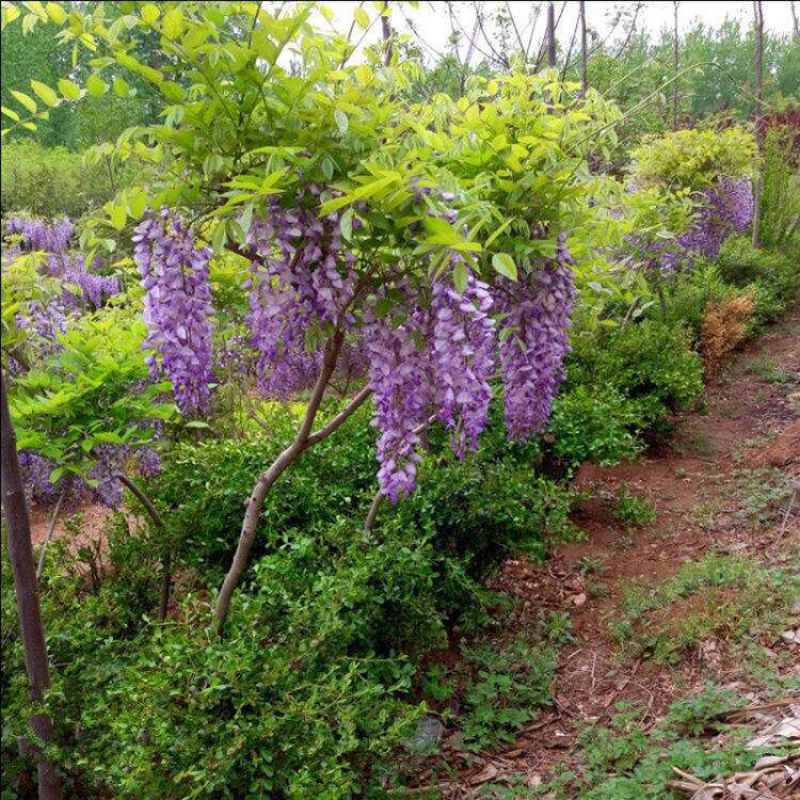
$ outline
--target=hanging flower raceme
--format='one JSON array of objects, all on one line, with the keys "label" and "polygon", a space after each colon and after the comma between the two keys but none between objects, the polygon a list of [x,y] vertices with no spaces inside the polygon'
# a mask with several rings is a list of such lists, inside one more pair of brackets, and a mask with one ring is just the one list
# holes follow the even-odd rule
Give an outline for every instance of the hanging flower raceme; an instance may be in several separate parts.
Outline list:
[{"label": "hanging flower raceme", "polygon": [[503,324],[512,333],[500,343],[501,376],[504,388],[505,423],[511,438],[520,441],[526,441],[543,430],[550,415],[553,400],[564,378],[563,360],[569,350],[568,333],[571,312],[576,293],[570,266],[572,262],[562,238],[559,243],[556,259],[547,263],[540,271],[528,274],[515,283],[503,278],[499,279],[494,306],[504,315]]},{"label": "hanging flower raceme", "polygon": [[[464,292],[459,294],[453,286],[449,276],[441,277],[434,285],[432,295],[433,333],[430,343],[437,416],[452,432],[451,445],[458,458],[462,458],[466,449],[476,449],[478,437],[487,424],[489,405],[492,393],[489,383],[494,371],[496,342],[495,322],[489,315],[493,304],[488,285],[475,279],[470,273]],[[455,267],[461,256],[455,255],[450,259]]]},{"label": "hanging flower raceme", "polygon": [[379,486],[382,493],[396,503],[401,495],[408,496],[415,487],[417,464],[421,459],[422,429],[431,414],[433,394],[431,380],[431,360],[425,344],[430,327],[430,314],[417,304],[416,292],[407,286],[400,290],[407,296],[403,307],[408,316],[402,321],[394,320],[391,315],[379,316],[372,305],[365,313],[364,337],[375,410],[372,424],[380,431],[376,453],[380,466],[378,473]]},{"label": "hanging flower raceme", "polygon": [[211,395],[212,369],[212,336],[210,292],[208,274],[209,248],[195,248],[194,236],[182,223],[164,210],[157,216],[149,216],[137,227],[133,240],[135,244],[135,259],[140,271],[143,286],[146,291],[144,317],[149,332],[146,342],[156,353],[149,361],[154,372],[161,370],[172,380],[177,404],[184,415],[196,412],[207,406]]},{"label": "hanging flower raceme", "polygon": [[[322,348],[309,339],[311,332],[325,323],[340,325],[354,290],[355,274],[352,267],[356,257],[342,245],[340,216],[335,213],[322,218],[313,211],[298,207],[283,209],[276,202],[270,208],[264,220],[252,222],[247,243],[260,258],[251,262],[252,282],[249,297],[250,311],[246,319],[251,335],[252,344],[258,354],[256,366],[259,387],[265,394],[283,399],[312,385],[320,372],[322,361]],[[320,189],[311,183],[295,197],[296,202],[316,202]],[[342,353],[341,360],[354,368],[357,352]]]}]

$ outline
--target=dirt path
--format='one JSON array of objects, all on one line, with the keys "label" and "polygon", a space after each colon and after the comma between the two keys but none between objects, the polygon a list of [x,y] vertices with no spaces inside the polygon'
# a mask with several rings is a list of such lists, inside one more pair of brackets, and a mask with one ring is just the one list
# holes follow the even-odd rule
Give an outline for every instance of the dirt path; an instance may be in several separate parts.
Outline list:
[{"label": "dirt path", "polygon": [[[789,492],[800,483],[800,309],[796,309],[783,322],[735,357],[708,386],[704,408],[677,419],[677,435],[669,447],[634,462],[607,469],[588,465],[578,475],[577,487],[592,495],[575,511],[574,522],[588,534],[584,542],[559,548],[542,568],[521,560],[507,563],[497,583],[516,597],[519,610],[532,615],[542,609],[571,615],[574,642],[561,649],[554,687],[554,705],[542,712],[509,749],[475,756],[460,752],[446,733],[441,756],[458,774],[458,781],[440,788],[441,798],[473,797],[487,775],[496,783],[511,775],[531,788],[551,780],[556,764],[577,766],[576,738],[588,720],[607,721],[620,700],[645,709],[638,723],[642,730],[651,729],[673,699],[695,693],[708,679],[757,700],[764,696],[735,649],[711,635],[682,652],[679,664],[657,665],[648,653],[622,659],[619,639],[611,635],[610,624],[619,614],[627,586],[638,581],[645,587],[656,587],[708,553],[730,554],[762,563],[796,567],[800,564],[800,497],[787,518]],[[800,639],[789,643],[779,636],[756,634],[750,643],[775,674],[800,677]],[[637,529],[613,517],[614,499],[622,487],[631,494],[649,499],[657,511],[656,520]],[[680,604],[664,611],[678,618],[688,616],[693,610]],[[418,776],[419,782],[442,772],[435,766]]]}]

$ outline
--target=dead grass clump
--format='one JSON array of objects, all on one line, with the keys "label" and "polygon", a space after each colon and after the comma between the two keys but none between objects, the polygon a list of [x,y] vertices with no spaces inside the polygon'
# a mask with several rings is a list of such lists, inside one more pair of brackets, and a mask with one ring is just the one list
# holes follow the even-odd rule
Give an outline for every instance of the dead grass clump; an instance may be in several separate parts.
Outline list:
[{"label": "dead grass clump", "polygon": [[712,371],[717,368],[726,354],[733,350],[746,334],[746,322],[752,313],[754,304],[754,294],[751,290],[743,294],[732,297],[719,303],[711,303],[707,306],[702,324],[701,348],[707,370]]}]

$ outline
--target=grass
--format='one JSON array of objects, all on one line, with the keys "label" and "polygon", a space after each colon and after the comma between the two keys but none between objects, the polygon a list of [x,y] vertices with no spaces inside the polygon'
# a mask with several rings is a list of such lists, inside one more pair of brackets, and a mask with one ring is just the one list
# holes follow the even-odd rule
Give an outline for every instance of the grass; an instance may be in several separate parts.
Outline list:
[{"label": "grass", "polygon": [[725,641],[733,641],[747,633],[777,632],[788,617],[792,604],[800,592],[800,580],[780,570],[767,568],[748,558],[711,554],[698,561],[686,563],[673,577],[654,587],[650,581],[641,580],[623,585],[620,605],[610,624],[610,631],[625,656],[646,655],[659,664],[676,663],[703,641],[712,637]]},{"label": "grass", "polygon": [[745,371],[749,374],[753,375],[768,383],[784,386],[788,386],[798,383],[798,375],[790,370],[781,368],[772,358],[765,356],[752,361],[747,367]]},{"label": "grass", "polygon": [[[671,704],[664,719],[647,732],[642,727],[642,719],[647,715],[647,710],[624,703],[618,703],[608,725],[589,724],[579,735],[581,766],[573,772],[562,768],[556,780],[541,789],[559,800],[578,797],[582,800],[671,800],[680,796],[667,789],[667,782],[675,777],[673,766],[688,772],[702,780],[710,782],[739,771],[749,770],[766,750],[747,750],[744,743],[753,733],[746,729],[735,729],[715,721],[717,713],[743,703],[742,699],[713,685],[707,685],[701,692]],[[725,748],[712,750],[701,737],[709,730],[722,733],[726,739]]]},{"label": "grass", "polygon": [[733,483],[728,491],[737,507],[733,517],[739,522],[753,529],[762,529],[771,527],[779,522],[792,494],[793,489],[791,481],[785,471],[777,468],[765,468],[763,469],[737,469],[732,473]]},{"label": "grass", "polygon": [[611,512],[614,517],[627,525],[634,527],[643,527],[654,522],[657,517],[657,510],[655,504],[648,499],[631,494],[626,487],[622,487],[618,492]]}]

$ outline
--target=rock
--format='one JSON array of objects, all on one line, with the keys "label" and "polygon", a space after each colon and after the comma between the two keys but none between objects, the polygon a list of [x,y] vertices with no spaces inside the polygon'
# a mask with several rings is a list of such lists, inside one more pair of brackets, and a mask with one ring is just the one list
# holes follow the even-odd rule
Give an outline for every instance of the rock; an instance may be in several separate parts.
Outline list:
[{"label": "rock", "polygon": [[403,745],[410,751],[416,753],[427,753],[434,749],[440,741],[444,731],[444,726],[438,719],[428,716],[424,716],[417,722],[417,726],[413,735],[403,741]]},{"label": "rock", "polygon": [[587,596],[584,592],[579,594],[575,595],[572,599],[573,604],[577,607],[579,607],[585,604],[587,600]]}]

